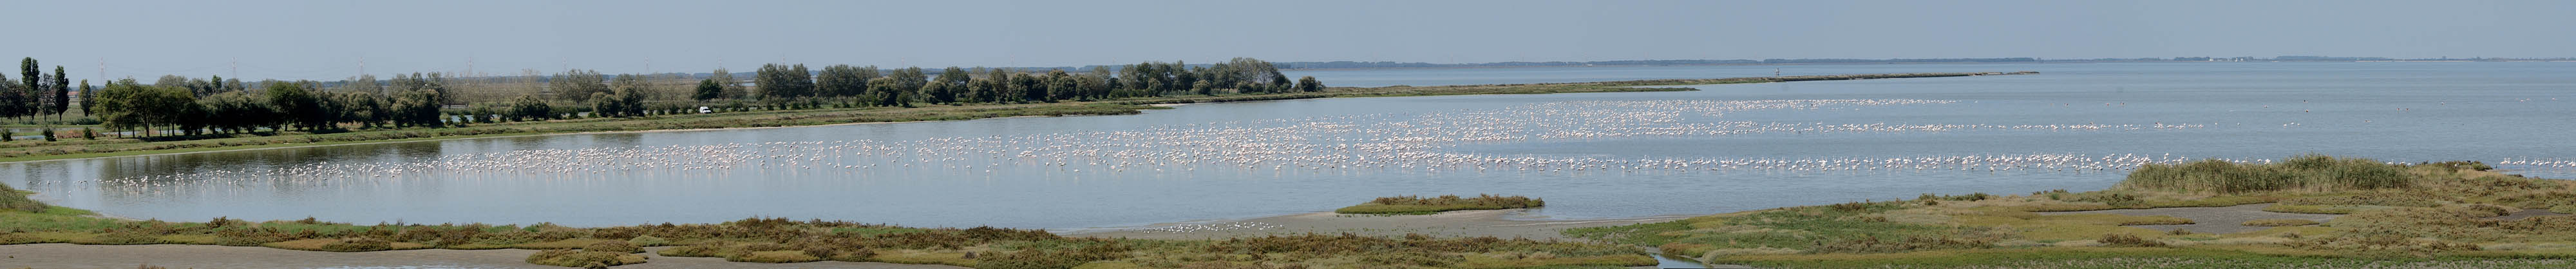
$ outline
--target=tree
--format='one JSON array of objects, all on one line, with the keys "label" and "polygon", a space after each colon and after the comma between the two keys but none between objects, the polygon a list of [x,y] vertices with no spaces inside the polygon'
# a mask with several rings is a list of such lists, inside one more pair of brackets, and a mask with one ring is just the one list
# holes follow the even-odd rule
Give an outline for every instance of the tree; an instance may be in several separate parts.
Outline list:
[{"label": "tree", "polygon": [[[930,103],[955,103],[971,97],[966,97],[968,85],[972,82],[971,73],[962,68],[953,66],[945,68],[932,82],[938,83],[925,83],[922,96]],[[938,87],[932,87],[933,84],[941,85]]]},{"label": "tree", "polygon": [[81,84],[81,108],[85,115],[91,115],[95,116],[92,108],[96,93],[88,80],[84,79]]},{"label": "tree", "polygon": [[1297,81],[1296,88],[1297,89],[1304,92],[1321,92],[1325,87],[1322,83],[1312,76],[1304,76]]},{"label": "tree", "polygon": [[322,101],[309,89],[310,83],[299,82],[295,83],[271,83],[266,90],[268,99],[273,108],[286,120],[280,124],[289,124],[308,130],[319,130],[330,126],[333,115],[326,114],[334,112],[324,110]]},{"label": "tree", "polygon": [[870,98],[875,101],[875,105],[886,106],[909,106],[908,98],[904,95],[905,91],[901,90],[902,83],[893,79],[878,79],[870,81],[869,87],[871,93],[875,93]]},{"label": "tree", "polygon": [[871,88],[870,79],[876,77],[871,73],[876,73],[874,66],[866,67],[863,72],[861,68],[848,65],[834,65],[825,67],[817,77],[815,82],[817,87],[818,95],[838,97],[859,96],[867,96]]},{"label": "tree", "polygon": [[650,86],[641,76],[631,75],[619,75],[615,80],[615,89],[610,93],[596,93],[591,101],[593,102],[593,113],[598,116],[605,117],[626,117],[643,116],[645,109],[643,102],[649,96]]},{"label": "tree", "polygon": [[1009,92],[1015,93],[1019,96],[1012,97],[1015,101],[1028,102],[1042,102],[1047,101],[1047,92],[1043,84],[1034,76],[1028,73],[1020,73],[1016,72],[1009,75],[1009,80],[1005,86],[1009,87]]},{"label": "tree", "polygon": [[551,78],[548,84],[549,88],[559,99],[580,102],[586,100],[595,93],[605,93],[611,90],[604,82],[605,76],[593,70],[569,70]]},{"label": "tree", "polygon": [[70,103],[69,95],[69,86],[67,77],[62,66],[56,66],[53,82],[53,109],[52,113],[56,115],[58,121],[62,119],[63,115],[68,111]]},{"label": "tree", "polygon": [[278,118],[275,110],[266,100],[240,91],[228,91],[197,100],[197,105],[204,108],[206,114],[210,115],[208,125],[224,132],[235,133],[251,132],[258,127],[275,125],[271,121]]},{"label": "tree", "polygon": [[399,74],[391,81],[392,89],[398,92],[417,91],[429,91],[438,98],[433,102],[441,105],[453,103],[448,84],[441,73],[433,72],[425,74],[416,72],[407,76]]},{"label": "tree", "polygon": [[556,115],[553,112],[551,105],[545,100],[534,95],[524,95],[511,102],[508,115],[514,121],[541,120],[553,119]]},{"label": "tree", "polygon": [[363,74],[358,76],[349,78],[343,87],[349,91],[355,91],[368,92],[381,95],[386,93],[384,87],[380,85],[376,77],[371,74]]},{"label": "tree", "polygon": [[[7,83],[0,83],[0,117],[8,117],[15,118],[22,111],[23,103],[19,100],[23,96],[20,84],[12,82]],[[0,75],[0,82],[8,82],[5,75]]]},{"label": "tree", "polygon": [[746,87],[740,84],[738,80],[734,78],[730,71],[724,68],[717,68],[713,72],[709,79],[714,81],[718,84],[723,87],[719,98],[737,99],[747,96]]},{"label": "tree", "polygon": [[391,118],[397,126],[411,126],[442,127],[444,115],[439,110],[442,105],[437,91],[425,90],[403,90],[399,96],[391,98],[391,104],[387,106],[392,113]]},{"label": "tree", "polygon": [[891,72],[885,76],[894,79],[897,83],[897,89],[900,95],[912,96],[917,97],[914,93],[918,92],[926,83],[929,78],[922,69],[915,67],[907,67],[907,68]]},{"label": "tree", "polygon": [[5,105],[0,105],[0,109],[6,109],[5,113],[0,113],[12,118],[30,115],[41,108],[34,93],[39,92],[43,89],[43,74],[40,70],[39,62],[29,57],[22,59],[21,67],[23,84],[0,94],[0,102],[5,102]]},{"label": "tree", "polygon": [[691,98],[701,102],[722,97],[725,87],[712,77],[701,81],[695,90],[695,94]]},{"label": "tree", "polygon": [[1056,70],[1051,70],[1043,79],[1049,92],[1049,100],[1073,100],[1078,98],[1081,90],[1070,74],[1060,69]]},{"label": "tree", "polygon": [[814,82],[811,78],[811,75],[802,64],[792,65],[766,64],[756,73],[755,84],[761,88],[761,95],[765,98],[789,98],[814,96]]}]

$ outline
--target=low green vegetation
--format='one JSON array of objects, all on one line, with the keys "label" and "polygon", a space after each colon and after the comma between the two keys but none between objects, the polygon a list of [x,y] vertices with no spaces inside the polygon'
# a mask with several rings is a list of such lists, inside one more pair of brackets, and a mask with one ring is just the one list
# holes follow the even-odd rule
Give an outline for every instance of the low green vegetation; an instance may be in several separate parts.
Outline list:
[{"label": "low green vegetation", "polygon": [[42,212],[49,208],[47,205],[33,200],[26,196],[32,192],[15,189],[4,184],[0,184],[0,211]]},{"label": "low green vegetation", "polygon": [[[2369,160],[2306,155],[2271,164],[2206,161],[2142,167],[2112,189],[2088,192],[2046,191],[2023,195],[1927,195],[1910,200],[1864,202],[1771,209],[1696,217],[1673,222],[1567,229],[1567,235],[1658,248],[1670,256],[1770,268],[2146,268],[2169,267],[2300,268],[2360,266],[2400,268],[2520,268],[2565,266],[2576,253],[2576,216],[2540,216],[2517,219],[2494,218],[2528,209],[2555,208],[2576,204],[2576,182],[2529,178],[2486,171],[2476,162],[2397,164]],[[2044,214],[2035,213],[2134,208],[2214,207],[2275,202],[2268,210],[2328,212],[2345,215],[2326,221],[2270,219],[2228,224],[2263,227],[2249,232],[2217,234],[2157,230],[2129,226],[2194,223],[2186,218],[2079,212]]]},{"label": "low green vegetation", "polygon": [[[355,225],[311,220],[253,222],[223,218],[200,222],[131,221],[97,217],[90,212],[38,204],[44,210],[0,210],[0,244],[61,243],[106,245],[181,244],[252,246],[315,251],[394,251],[414,249],[539,249],[524,261],[544,265],[597,268],[650,262],[641,253],[643,246],[674,246],[657,254],[678,257],[714,257],[737,262],[782,263],[837,261],[937,264],[984,268],[1581,268],[1643,266],[1657,263],[1638,247],[1611,244],[1484,237],[1442,238],[1420,235],[1389,237],[1312,234],[1217,240],[1160,240],[1066,237],[1044,231],[985,227],[965,228],[916,228],[834,221],[751,218],[716,224],[670,224],[585,228],[552,225],[418,224]],[[0,199],[24,199],[25,191],[0,192]]]},{"label": "low green vegetation", "polygon": [[1335,210],[1336,213],[1347,214],[1430,214],[1447,211],[1534,208],[1544,206],[1544,200],[1520,196],[1497,196],[1489,194],[1480,194],[1475,197],[1462,197],[1454,195],[1446,195],[1428,198],[1416,196],[1400,196],[1376,198],[1369,202]]}]

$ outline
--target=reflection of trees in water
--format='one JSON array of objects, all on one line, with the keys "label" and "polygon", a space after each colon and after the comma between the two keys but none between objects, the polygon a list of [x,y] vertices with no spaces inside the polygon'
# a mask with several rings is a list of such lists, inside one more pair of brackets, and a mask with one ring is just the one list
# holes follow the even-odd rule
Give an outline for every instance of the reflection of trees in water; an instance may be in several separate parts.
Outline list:
[{"label": "reflection of trees in water", "polygon": [[608,134],[598,134],[586,136],[592,139],[594,144],[584,148],[626,148],[639,146],[641,142],[642,133],[612,133]]}]

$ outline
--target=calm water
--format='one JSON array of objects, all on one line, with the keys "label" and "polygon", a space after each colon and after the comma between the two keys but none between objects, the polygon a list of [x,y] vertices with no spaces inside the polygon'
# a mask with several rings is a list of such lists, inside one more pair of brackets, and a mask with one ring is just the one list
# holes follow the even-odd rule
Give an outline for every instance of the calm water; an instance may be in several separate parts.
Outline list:
[{"label": "calm water", "polygon": [[668,222],[717,222],[753,216],[836,219],[921,226],[1106,227],[1321,211],[1388,195],[1501,193],[1542,197],[1552,205],[1540,214],[1564,219],[1712,213],[1869,199],[1909,198],[1922,193],[2019,193],[2054,189],[2087,190],[2108,187],[2136,163],[2208,158],[2252,160],[2318,153],[2399,161],[2482,160],[2537,177],[2576,178],[2576,132],[2576,63],[2165,63],[1496,68],[1300,71],[1339,86],[1474,84],[1748,76],[1908,72],[2041,71],[2041,75],[1716,85],[1689,92],[1362,98],[1192,105],[1128,116],[1029,118],[764,129],[513,137],[0,164],[0,182],[42,192],[39,199],[119,216],[193,221],[217,217],[423,223],[461,222],[611,225]]}]

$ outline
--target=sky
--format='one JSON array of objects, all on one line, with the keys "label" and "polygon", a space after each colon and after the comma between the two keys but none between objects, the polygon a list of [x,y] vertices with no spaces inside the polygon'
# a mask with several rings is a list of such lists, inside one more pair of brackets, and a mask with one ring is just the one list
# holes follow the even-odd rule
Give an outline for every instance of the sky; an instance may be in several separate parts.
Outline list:
[{"label": "sky", "polygon": [[1855,58],[2099,58],[2310,55],[2398,57],[2576,57],[2576,1],[1413,1],[426,1],[44,1],[0,0],[0,56],[35,57],[46,66],[62,66],[77,79],[219,75],[236,78],[339,79],[363,73],[466,72],[506,75],[525,70],[589,69],[609,73],[749,71],[764,63],[844,64],[881,66],[1071,66],[1181,60],[1209,63],[1242,56],[1272,61],[1384,61],[1449,63],[1682,59]]}]

